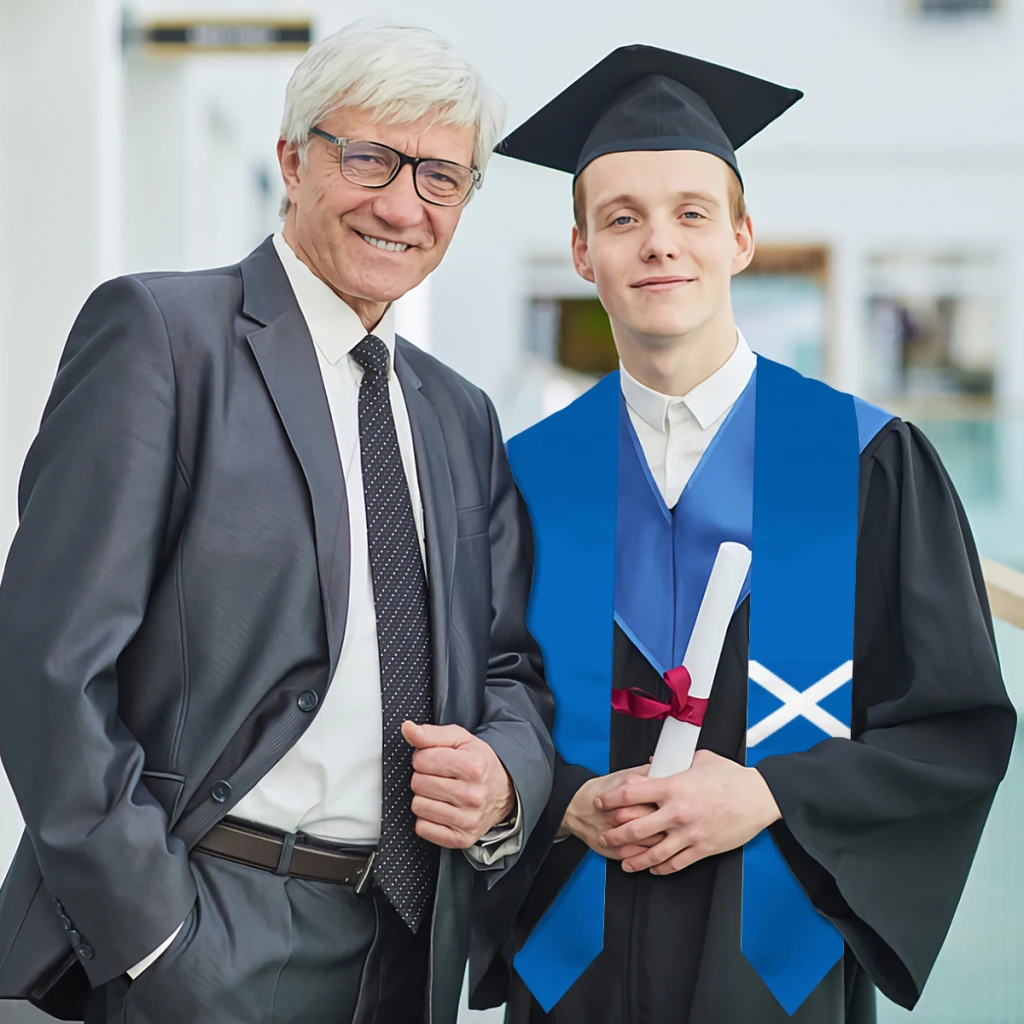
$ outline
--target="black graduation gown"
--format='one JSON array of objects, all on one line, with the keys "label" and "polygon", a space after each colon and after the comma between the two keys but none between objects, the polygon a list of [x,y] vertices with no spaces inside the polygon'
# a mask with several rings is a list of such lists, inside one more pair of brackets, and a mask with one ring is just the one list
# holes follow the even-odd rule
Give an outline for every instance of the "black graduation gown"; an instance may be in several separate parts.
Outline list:
[{"label": "black graduation gown", "polygon": [[[852,741],[831,738],[802,753],[767,758],[758,764],[783,815],[769,832],[813,903],[845,936],[846,954],[790,1018],[740,952],[741,850],[707,859],[671,876],[628,875],[610,860],[607,873],[604,950],[547,1016],[509,965],[513,956],[586,852],[576,837],[552,843],[566,807],[590,771],[558,760],[552,797],[515,868],[491,890],[478,886],[469,1005],[480,1009],[508,1001],[507,1024],[867,1024],[875,1020],[874,985],[905,1008],[914,1006],[940,949],[964,886],[995,791],[1007,765],[1017,720],[1000,675],[986,594],[974,544],[961,504],[934,450],[916,428],[895,420],[871,442],[862,454],[855,621]],[[743,762],[746,713],[749,601],[743,602],[731,622],[698,746]],[[647,763],[661,724],[612,713],[611,770]],[[638,686],[667,699],[664,683],[622,632],[615,630],[613,686]]]}]

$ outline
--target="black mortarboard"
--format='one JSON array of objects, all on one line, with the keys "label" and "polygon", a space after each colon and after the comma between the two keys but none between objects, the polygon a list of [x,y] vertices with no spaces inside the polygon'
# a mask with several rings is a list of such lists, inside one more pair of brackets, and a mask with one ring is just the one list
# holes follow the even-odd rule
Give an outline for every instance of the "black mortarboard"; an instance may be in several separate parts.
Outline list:
[{"label": "black mortarboard", "polygon": [[803,93],[718,65],[651,46],[633,45],[617,48],[503,140],[495,152],[577,175],[593,160],[608,153],[641,150],[699,150],[719,156],[739,174],[735,151],[802,98]]}]

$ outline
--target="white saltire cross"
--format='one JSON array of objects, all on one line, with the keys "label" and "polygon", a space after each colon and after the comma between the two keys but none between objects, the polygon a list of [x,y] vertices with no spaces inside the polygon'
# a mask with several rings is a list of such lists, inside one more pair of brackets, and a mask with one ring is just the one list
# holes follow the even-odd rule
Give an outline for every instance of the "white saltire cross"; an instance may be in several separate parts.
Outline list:
[{"label": "white saltire cross", "polygon": [[838,738],[850,738],[850,728],[819,706],[819,702],[852,679],[852,661],[848,661],[801,693],[756,661],[750,661],[749,666],[749,678],[784,703],[780,707],[749,729],[747,735],[747,748],[752,747],[761,742],[798,717],[804,717],[830,736]]}]

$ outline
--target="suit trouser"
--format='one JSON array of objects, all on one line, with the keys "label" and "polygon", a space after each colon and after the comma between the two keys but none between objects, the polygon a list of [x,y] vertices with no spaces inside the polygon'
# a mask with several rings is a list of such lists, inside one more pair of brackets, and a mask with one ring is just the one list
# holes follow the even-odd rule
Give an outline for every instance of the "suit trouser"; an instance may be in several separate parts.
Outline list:
[{"label": "suit trouser", "polygon": [[91,993],[84,1024],[417,1024],[425,1019],[430,929],[426,924],[414,936],[383,897],[369,893],[357,895],[351,886],[309,881],[251,868],[197,851],[191,856],[198,889],[198,901],[172,945],[133,982],[125,975]]}]

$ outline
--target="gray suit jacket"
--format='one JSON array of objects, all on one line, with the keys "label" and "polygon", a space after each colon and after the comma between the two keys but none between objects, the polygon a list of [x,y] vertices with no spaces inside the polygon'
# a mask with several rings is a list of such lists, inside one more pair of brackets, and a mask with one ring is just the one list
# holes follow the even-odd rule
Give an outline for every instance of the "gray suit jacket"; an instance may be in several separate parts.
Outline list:
[{"label": "gray suit jacket", "polygon": [[[60,1019],[78,1019],[86,991],[120,975],[158,946],[188,914],[197,894],[187,852],[292,746],[313,717],[296,704],[302,690],[325,693],[337,665],[346,624],[349,547],[346,494],[332,423],[312,340],[270,239],[237,266],[197,273],[140,275],[107,282],[91,296],[72,329],[38,435],[26,459],[20,493],[21,522],[0,585],[0,755],[26,821],[26,831],[0,895],[0,998],[27,998]],[[552,698],[542,679],[540,653],[523,623],[532,573],[532,542],[526,512],[510,473],[493,408],[483,393],[436,360],[400,339],[395,362],[409,408],[426,524],[437,721],[463,725],[494,747],[517,785],[528,834],[547,801],[552,777]],[[432,1004],[435,1021],[454,1020],[469,940],[469,902],[475,870],[461,852],[442,852],[433,927]],[[506,858],[487,879],[499,878],[515,858]]]}]

